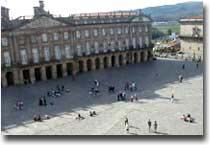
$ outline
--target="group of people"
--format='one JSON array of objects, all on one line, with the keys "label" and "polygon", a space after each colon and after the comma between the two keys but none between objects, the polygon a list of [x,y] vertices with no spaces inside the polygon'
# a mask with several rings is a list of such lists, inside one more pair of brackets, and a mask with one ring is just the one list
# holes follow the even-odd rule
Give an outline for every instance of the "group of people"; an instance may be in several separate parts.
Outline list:
[{"label": "group of people", "polygon": [[[149,119],[147,123],[148,125],[148,131],[151,132],[152,123],[150,119]],[[157,128],[158,126],[157,121],[154,121],[153,128],[154,126],[154,132],[156,133],[157,132]]]},{"label": "group of people", "polygon": [[50,116],[49,115],[45,115],[42,119],[41,115],[34,115],[33,118],[34,121],[37,122],[43,122],[41,121],[46,120],[50,119]]},{"label": "group of people", "polygon": [[185,115],[184,113],[181,118],[181,120],[184,120],[182,121],[193,123],[194,122],[194,118],[192,118],[190,114]]},{"label": "group of people", "polygon": [[63,91],[70,92],[69,88],[68,90],[67,88],[66,91],[64,85],[60,85],[62,86],[58,85],[57,84],[56,89],[52,89],[52,90],[47,92],[47,96],[50,97],[58,97],[63,96],[61,95],[65,92]]},{"label": "group of people", "polygon": [[23,110],[23,106],[24,104],[22,100],[17,100],[14,107],[16,110]]},{"label": "group of people", "polygon": [[39,100],[39,106],[47,106],[47,104],[46,97],[44,96],[42,97],[40,97]]},{"label": "group of people", "polygon": [[123,92],[120,91],[117,95],[117,101],[126,101],[126,94],[123,90]]},{"label": "group of people", "polygon": [[89,92],[89,94],[93,96],[97,96],[100,91],[99,92],[99,87],[100,85],[98,80],[94,80],[94,83],[93,88],[92,86]]},{"label": "group of people", "polygon": [[[75,119],[78,120],[84,120],[85,118],[86,117],[82,116],[79,112],[77,116]],[[97,114],[95,110],[91,111],[89,111],[89,116],[92,117],[96,116]]]},{"label": "group of people", "polygon": [[132,91],[136,91],[137,89],[136,83],[134,82],[126,82],[124,89],[126,91],[127,90]]}]

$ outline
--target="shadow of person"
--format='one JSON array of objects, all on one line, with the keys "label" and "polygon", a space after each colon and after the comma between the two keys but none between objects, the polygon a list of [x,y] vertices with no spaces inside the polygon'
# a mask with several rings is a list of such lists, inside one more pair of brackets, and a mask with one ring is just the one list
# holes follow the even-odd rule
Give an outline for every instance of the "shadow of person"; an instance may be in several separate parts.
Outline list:
[{"label": "shadow of person", "polygon": [[168,135],[168,133],[158,132],[159,131],[153,133],[156,133],[154,134],[164,135]]}]

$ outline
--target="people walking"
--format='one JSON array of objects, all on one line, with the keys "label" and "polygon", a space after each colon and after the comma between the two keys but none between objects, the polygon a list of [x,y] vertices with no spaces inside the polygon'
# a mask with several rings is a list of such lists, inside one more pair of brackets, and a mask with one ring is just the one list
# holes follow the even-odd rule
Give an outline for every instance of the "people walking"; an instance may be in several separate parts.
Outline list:
[{"label": "people walking", "polygon": [[183,71],[185,68],[185,64],[183,64],[182,67]]},{"label": "people walking", "polygon": [[151,131],[151,127],[152,123],[151,124],[150,118],[147,123],[148,124],[148,128],[149,132]]},{"label": "people walking", "polygon": [[156,133],[157,132],[157,128],[158,126],[157,121],[154,121],[154,132]]}]

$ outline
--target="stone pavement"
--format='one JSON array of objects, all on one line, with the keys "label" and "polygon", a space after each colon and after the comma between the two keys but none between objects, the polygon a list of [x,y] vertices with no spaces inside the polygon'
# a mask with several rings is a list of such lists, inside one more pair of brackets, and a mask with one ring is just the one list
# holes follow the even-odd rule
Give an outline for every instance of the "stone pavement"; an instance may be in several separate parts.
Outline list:
[{"label": "stone pavement", "polygon": [[[76,81],[72,81],[70,77],[57,80],[53,80],[37,83],[32,85],[6,88],[2,88],[2,126],[3,134],[46,135],[203,135],[203,67],[201,64],[197,70],[194,63],[165,59],[158,59],[157,61],[138,64],[104,70],[85,73],[78,76]],[[107,91],[107,86],[114,83],[119,91],[127,80],[137,81],[138,91],[136,93],[139,98],[139,102],[116,102],[116,94],[109,94]],[[47,102],[55,102],[54,106],[38,107],[38,97],[45,94],[50,88],[54,88],[57,84],[63,84],[72,90],[70,94],[65,94],[60,98],[47,98]],[[99,97],[93,97],[88,95],[88,91],[94,79],[100,80],[102,85],[101,88],[102,92]],[[33,114],[50,114],[54,117],[41,123],[31,121]],[[151,119],[152,123],[156,120],[158,123],[158,133],[148,133],[147,120]],[[25,105],[23,111],[15,111],[12,107],[19,96],[24,100]],[[195,123],[187,123],[180,120],[181,115],[189,113],[195,118]],[[125,116],[129,118],[130,129],[129,133],[125,133],[124,120]],[[74,119],[78,112],[86,119],[79,121]],[[176,80],[179,74],[184,75],[184,82],[180,83]],[[94,110],[99,114],[94,117],[89,117],[89,110]],[[173,92],[176,99],[174,103],[170,103],[170,97]],[[181,66],[184,62],[187,68],[182,71]],[[127,92],[129,95],[134,93]],[[159,75],[155,76],[157,72]]]}]

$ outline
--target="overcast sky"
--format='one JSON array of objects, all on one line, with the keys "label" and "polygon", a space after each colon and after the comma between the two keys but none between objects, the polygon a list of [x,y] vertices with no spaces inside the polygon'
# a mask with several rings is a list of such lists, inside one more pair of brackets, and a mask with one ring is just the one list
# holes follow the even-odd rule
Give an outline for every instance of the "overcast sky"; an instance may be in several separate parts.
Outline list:
[{"label": "overcast sky", "polygon": [[[202,1],[200,0],[44,0],[45,8],[45,10],[49,10],[51,14],[66,16],[70,14],[90,12],[103,12],[117,10],[128,10],[142,8],[156,6],[172,4],[180,3],[190,1]],[[33,7],[39,5],[39,0],[1,0],[2,5],[8,7],[10,10],[10,17],[14,18],[25,15],[25,16],[30,15],[28,16],[33,15]]]}]

